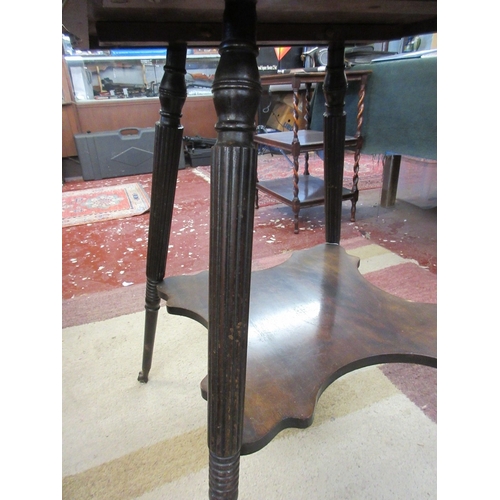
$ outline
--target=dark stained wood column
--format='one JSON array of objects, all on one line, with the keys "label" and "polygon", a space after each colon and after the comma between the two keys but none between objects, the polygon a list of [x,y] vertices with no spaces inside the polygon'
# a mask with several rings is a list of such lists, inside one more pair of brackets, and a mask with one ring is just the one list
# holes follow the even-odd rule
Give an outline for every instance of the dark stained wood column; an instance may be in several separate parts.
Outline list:
[{"label": "dark stained wood column", "polygon": [[344,41],[338,41],[329,43],[328,50],[328,59],[324,87],[325,103],[324,126],[324,168],[325,190],[325,238],[328,243],[340,243],[341,216],[342,212],[342,192],[344,161],[344,152],[346,121],[346,114],[344,110],[344,102],[347,85],[347,81],[344,68]]},{"label": "dark stained wood column", "polygon": [[187,48],[185,44],[170,44],[167,50],[165,72],[160,85],[160,120],[156,123],[152,181],[152,185],[146,272],[147,277],[145,307],[146,311],[142,370],[139,374],[138,381],[147,383],[151,366],[160,300],[156,286],[164,279],[166,264],[180,154],[182,149],[183,128],[180,123],[182,108],[186,99],[185,68]]},{"label": "dark stained wood column", "polygon": [[218,137],[212,153],[211,188],[211,210],[209,284],[208,427],[210,499],[236,499],[238,495],[239,467],[242,439],[246,370],[250,284],[257,161],[257,149],[253,142],[255,127],[254,119],[257,112],[261,92],[260,79],[256,59],[258,51],[255,44],[256,2],[252,0],[226,0],[223,37],[219,52],[221,56],[213,85],[214,103],[218,118],[216,126]]}]

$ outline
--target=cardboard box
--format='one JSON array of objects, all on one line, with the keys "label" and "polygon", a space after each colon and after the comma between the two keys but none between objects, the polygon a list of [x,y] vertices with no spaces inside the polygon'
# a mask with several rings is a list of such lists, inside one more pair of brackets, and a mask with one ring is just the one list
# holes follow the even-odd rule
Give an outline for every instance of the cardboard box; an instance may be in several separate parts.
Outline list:
[{"label": "cardboard box", "polygon": [[293,116],[293,108],[284,103],[277,103],[274,107],[268,120],[266,124],[269,127],[281,131],[289,131],[293,130],[294,119]]},{"label": "cardboard box", "polygon": [[437,207],[437,161],[433,160],[420,159],[414,157],[402,156],[396,198],[426,209]]}]

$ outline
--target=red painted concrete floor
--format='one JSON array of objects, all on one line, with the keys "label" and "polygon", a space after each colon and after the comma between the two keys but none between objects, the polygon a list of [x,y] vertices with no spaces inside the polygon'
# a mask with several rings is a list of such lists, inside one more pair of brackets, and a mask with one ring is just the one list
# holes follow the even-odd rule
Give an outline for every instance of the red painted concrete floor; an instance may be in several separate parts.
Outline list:
[{"label": "red painted concrete floor", "polygon": [[[62,299],[68,300],[90,294],[109,291],[145,283],[145,270],[147,249],[149,213],[135,217],[66,228],[62,229]],[[392,207],[380,208],[380,188],[361,190],[358,203],[356,223],[350,222],[350,202],[343,203],[341,242],[361,235],[405,258],[413,259],[437,274],[437,209],[423,209],[400,200]],[[167,275],[194,273],[208,268],[209,226],[209,182],[199,174],[198,170],[189,167],[179,172],[167,265]],[[260,207],[255,214],[253,260],[262,266],[283,260],[291,250],[306,248],[324,242],[324,206],[302,209],[300,216],[300,234],[294,234],[291,208],[281,204]],[[139,182],[150,195],[151,189],[151,174],[95,181],[72,181],[63,183],[63,191],[74,190],[133,182]]]}]

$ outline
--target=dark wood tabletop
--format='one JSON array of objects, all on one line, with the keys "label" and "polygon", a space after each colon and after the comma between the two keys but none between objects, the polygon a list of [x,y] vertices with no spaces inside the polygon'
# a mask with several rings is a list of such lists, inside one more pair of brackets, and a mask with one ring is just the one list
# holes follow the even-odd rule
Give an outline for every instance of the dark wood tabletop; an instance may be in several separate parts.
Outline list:
[{"label": "dark wood tabletop", "polygon": [[[355,0],[316,0],[312,1],[288,0],[258,0],[257,5],[257,17],[256,38],[259,45],[327,45],[334,37],[349,43],[359,43],[371,41],[396,39],[401,37],[437,31],[437,1],[415,0],[381,0],[370,2]],[[213,45],[221,41],[223,29],[224,0],[174,0],[155,2],[143,0],[114,1],[110,0],[88,0],[88,29],[91,42],[95,45],[161,46],[168,42],[183,41],[193,45]],[[235,8],[240,9],[239,4],[235,1]]]}]

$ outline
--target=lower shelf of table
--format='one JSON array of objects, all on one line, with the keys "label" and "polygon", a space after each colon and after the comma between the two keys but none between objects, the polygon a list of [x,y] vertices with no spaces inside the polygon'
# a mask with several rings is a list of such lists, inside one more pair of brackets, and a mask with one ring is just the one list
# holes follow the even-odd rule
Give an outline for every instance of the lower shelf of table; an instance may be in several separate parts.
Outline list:
[{"label": "lower shelf of table", "polygon": [[[412,303],[389,294],[367,282],[358,270],[359,259],[348,255],[342,247],[332,244],[323,244],[312,248],[296,252],[284,263],[273,268],[252,273],[243,440],[242,453],[247,454],[257,451],[269,443],[278,432],[289,427],[305,428],[312,423],[315,405],[323,390],[339,377],[353,370],[370,365],[391,362],[407,362],[436,366],[437,308],[435,304]],[[158,287],[159,295],[167,301],[167,308],[170,313],[187,316],[208,327],[208,272],[194,275],[171,277],[164,280]],[[201,384],[202,392],[206,398],[207,382],[205,378]]]},{"label": "lower shelf of table", "polygon": [[[325,193],[324,186],[324,179],[310,175],[299,175],[299,180],[298,185],[299,191],[298,196],[301,208],[314,206],[324,204]],[[290,206],[293,206],[293,179],[291,178],[281,178],[261,181],[257,183],[257,190],[267,194],[277,199],[281,202]],[[354,195],[352,191],[344,187],[343,190],[343,200],[351,199]]]}]

